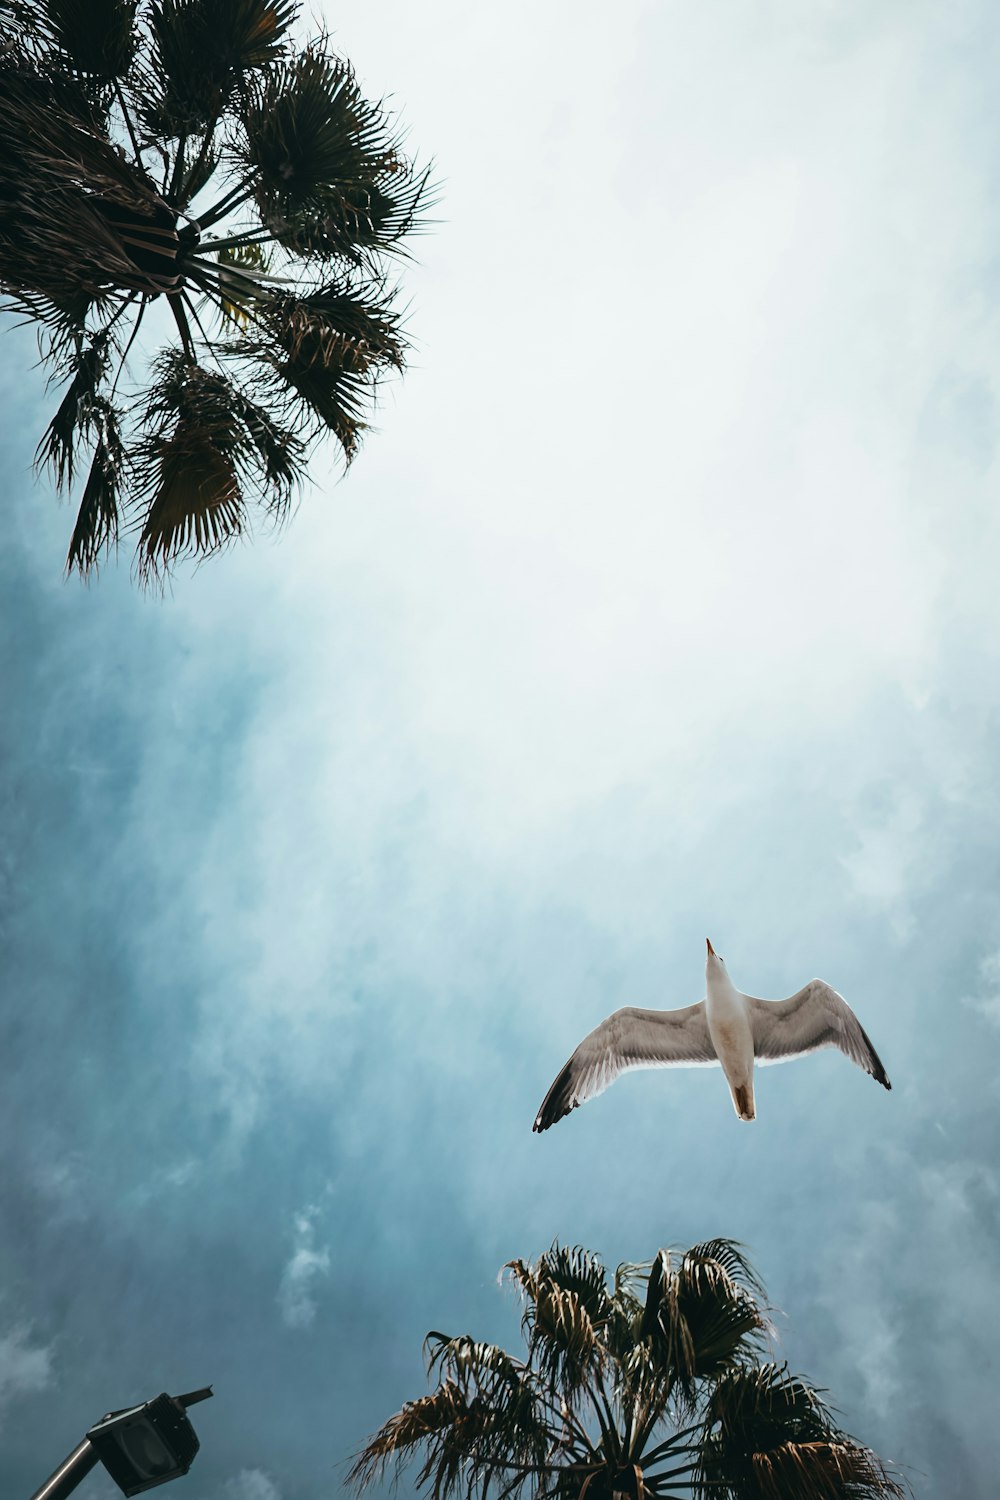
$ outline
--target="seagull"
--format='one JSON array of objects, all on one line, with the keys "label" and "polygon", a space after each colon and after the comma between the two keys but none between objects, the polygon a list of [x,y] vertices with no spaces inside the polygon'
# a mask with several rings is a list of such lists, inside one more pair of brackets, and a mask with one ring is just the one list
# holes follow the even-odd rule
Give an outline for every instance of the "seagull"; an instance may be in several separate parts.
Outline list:
[{"label": "seagull", "polygon": [[841,995],[822,979],[813,979],[789,999],[776,1001],[754,998],[735,989],[723,960],[707,938],[706,1000],[681,1009],[658,1011],[626,1007],[615,1012],[584,1038],[549,1089],[535,1119],[532,1131],[543,1132],[583,1103],[604,1091],[622,1073],[630,1069],[666,1066],[722,1065],[738,1118],[743,1121],[755,1120],[754,1065],[785,1061],[833,1045],[888,1090],[892,1088],[884,1068],[860,1022]]}]

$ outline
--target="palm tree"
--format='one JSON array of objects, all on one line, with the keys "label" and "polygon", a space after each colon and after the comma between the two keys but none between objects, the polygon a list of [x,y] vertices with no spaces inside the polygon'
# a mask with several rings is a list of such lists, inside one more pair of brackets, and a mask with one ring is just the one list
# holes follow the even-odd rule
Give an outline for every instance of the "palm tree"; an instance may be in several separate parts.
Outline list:
[{"label": "palm tree", "polygon": [[[384,107],[364,99],[349,64],[336,56],[323,36],[296,50],[289,40],[298,0],[0,0],[0,288],[6,308],[37,324],[44,358],[67,388],[37,451],[61,488],[76,483],[83,449],[89,458],[67,562],[86,574],[127,528],[136,533],[138,571],[147,580],[183,556],[210,554],[248,529],[252,503],[275,521],[285,517],[316,437],[332,432],[347,463],[355,454],[380,378],[402,368],[406,348],[387,265],[428,204],[427,174],[416,172]],[[145,319],[145,331],[169,338],[135,383],[126,364]]]},{"label": "palm tree", "polygon": [[620,1266],[610,1282],[597,1255],[556,1244],[534,1264],[515,1259],[505,1268],[523,1296],[522,1330],[528,1351],[523,1359],[468,1336],[427,1335],[428,1367],[437,1384],[432,1393],[409,1402],[372,1436],[355,1460],[348,1479],[359,1492],[391,1470],[398,1475],[418,1456],[416,1487],[437,1500],[522,1500],[668,1500],[681,1494],[735,1500],[862,1500],[866,1497],[901,1497],[905,1491],[877,1456],[838,1429],[816,1389],[765,1357],[770,1325],[763,1290],[737,1244],[718,1238],[677,1255],[662,1249],[651,1263]]}]

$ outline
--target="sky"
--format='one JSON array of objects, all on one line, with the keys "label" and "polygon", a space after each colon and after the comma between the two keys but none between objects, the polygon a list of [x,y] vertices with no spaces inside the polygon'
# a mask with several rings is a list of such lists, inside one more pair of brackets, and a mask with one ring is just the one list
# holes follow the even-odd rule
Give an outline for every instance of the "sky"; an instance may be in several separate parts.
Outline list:
[{"label": "sky", "polygon": [[[777,1309],[778,1356],[828,1390],[846,1429],[904,1467],[916,1496],[992,1497],[1000,1452],[995,1410],[1000,893],[997,435],[1000,430],[1000,150],[996,114],[1000,19],[991,4],[848,0],[527,5],[385,4],[328,8],[323,18],[369,94],[389,97],[442,186],[436,221],[401,274],[415,353],[346,480],[327,449],[288,529],[178,574],[164,597],[137,592],[124,554],[87,587],[61,573],[72,513],[29,468],[51,406],[27,331],[0,338],[0,640],[4,709],[0,719],[0,1432],[6,1493],[28,1495],[105,1409],[214,1382],[215,1398],[192,1413],[203,1448],[178,1494],[190,1500],[316,1500],[340,1491],[347,1458],[405,1400],[426,1390],[420,1342],[431,1327],[517,1343],[517,1306],[496,1283],[501,1264],[560,1241],[591,1246],[611,1265],[721,1233],[744,1241]],[[546,1087],[582,1035],[618,1005],[687,1005],[703,994],[706,934],[743,990],[782,997],[819,973],[855,1007],[894,1081],[889,1095],[833,1051],[759,1075],[753,1128],[737,1123],[721,1076],[701,1070],[635,1074],[542,1137],[529,1129]],[[95,1472],[80,1500],[115,1493]]]}]

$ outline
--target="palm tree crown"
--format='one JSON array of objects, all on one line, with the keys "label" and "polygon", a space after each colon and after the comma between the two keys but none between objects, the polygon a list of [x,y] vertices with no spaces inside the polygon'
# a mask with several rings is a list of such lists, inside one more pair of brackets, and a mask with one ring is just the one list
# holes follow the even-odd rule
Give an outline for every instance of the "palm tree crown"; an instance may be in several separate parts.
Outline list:
[{"label": "palm tree crown", "polygon": [[534,1264],[517,1259],[505,1267],[523,1295],[522,1329],[527,1348],[523,1359],[467,1336],[428,1335],[429,1373],[438,1380],[434,1392],[408,1403],[372,1436],[353,1463],[349,1479],[358,1490],[420,1457],[415,1485],[436,1500],[522,1500],[667,1500],[682,1495],[737,1500],[848,1500],[903,1496],[904,1490],[877,1456],[839,1430],[815,1389],[765,1357],[769,1327],[762,1288],[737,1244],[719,1238],[677,1255],[662,1249],[650,1264],[621,1266],[610,1280],[594,1253],[555,1245]]},{"label": "palm tree crown", "polygon": [[[295,51],[289,39],[298,0],[0,0],[0,288],[6,307],[39,324],[45,358],[66,391],[37,452],[62,487],[76,482],[82,446],[88,460],[68,564],[86,574],[128,525],[136,533],[139,573],[147,579],[184,555],[210,553],[247,529],[252,501],[274,520],[285,516],[314,439],[330,431],[348,463],[355,453],[379,378],[402,367],[406,348],[386,264],[428,205],[427,174],[417,172],[383,108],[364,99],[350,67],[322,37]],[[129,384],[126,361],[152,304],[169,307],[175,338],[153,358],[146,379]]]}]

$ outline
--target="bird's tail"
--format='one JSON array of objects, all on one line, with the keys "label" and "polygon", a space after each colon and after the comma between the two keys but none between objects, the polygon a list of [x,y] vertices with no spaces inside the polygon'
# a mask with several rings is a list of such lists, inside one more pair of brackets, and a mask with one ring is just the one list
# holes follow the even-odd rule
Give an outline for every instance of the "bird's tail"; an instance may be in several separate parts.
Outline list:
[{"label": "bird's tail", "polygon": [[744,1121],[753,1121],[755,1117],[755,1104],[752,1082],[743,1085],[731,1087],[734,1105],[739,1118]]}]

